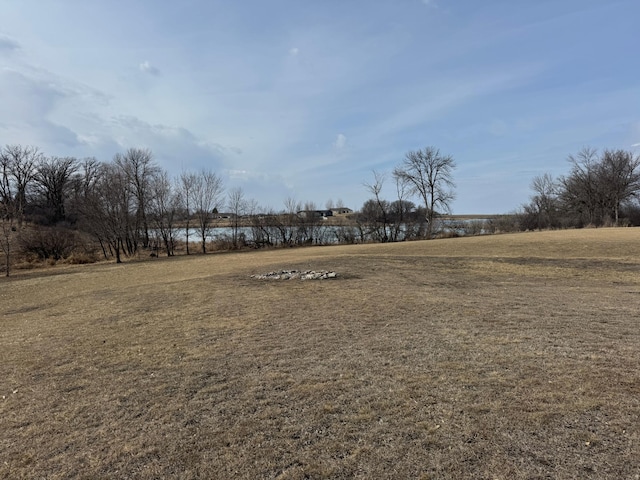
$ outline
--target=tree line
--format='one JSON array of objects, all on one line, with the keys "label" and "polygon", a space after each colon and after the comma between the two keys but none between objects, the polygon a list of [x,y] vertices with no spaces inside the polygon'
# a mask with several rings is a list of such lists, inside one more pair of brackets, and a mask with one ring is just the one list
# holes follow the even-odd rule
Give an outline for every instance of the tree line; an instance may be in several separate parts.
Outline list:
[{"label": "tree line", "polygon": [[[175,254],[179,230],[184,238],[184,247],[188,255],[192,244],[197,242],[199,251],[206,254],[212,226],[221,209],[228,209],[230,229],[229,248],[237,248],[246,244],[245,231],[250,228],[252,245],[262,246],[379,241],[393,241],[432,236],[436,208],[448,208],[454,194],[444,187],[453,187],[451,173],[455,165],[451,157],[440,155],[439,151],[431,147],[407,154],[405,160],[392,172],[398,189],[398,199],[390,203],[380,198],[383,177],[375,173],[375,183],[366,186],[374,195],[352,218],[352,222],[338,229],[326,229],[322,219],[312,213],[317,210],[313,202],[302,203],[289,198],[284,201],[284,210],[263,209],[256,200],[247,199],[240,187],[226,192],[221,177],[211,170],[186,171],[173,178],[156,163],[149,149],[133,148],[118,154],[110,161],[100,161],[95,158],[83,158],[47,156],[34,146],[7,145],[0,148],[0,218],[2,222],[1,244],[8,276],[11,256],[17,250],[45,259],[57,260],[68,256],[81,245],[90,251],[96,244],[102,256],[121,262],[123,258],[138,254],[141,250],[164,251],[168,257]],[[412,196],[422,199],[424,206],[418,207],[408,199]]]},{"label": "tree line", "polygon": [[586,226],[607,226],[636,225],[640,224],[640,157],[628,151],[607,149],[600,152],[593,148],[585,147],[576,154],[569,156],[570,171],[556,178],[547,173],[537,176],[532,180],[531,187],[533,193],[528,204],[524,205],[520,215],[523,230],[558,228],[578,228]]},{"label": "tree line", "polygon": [[[226,191],[220,176],[211,170],[185,171],[173,178],[156,163],[150,149],[132,148],[106,162],[91,158],[46,156],[35,146],[7,145],[0,148],[0,245],[5,258],[5,273],[9,275],[11,255],[19,251],[43,259],[57,260],[75,254],[79,260],[83,251],[120,261],[143,251],[174,256],[179,244],[189,255],[194,244],[202,254],[211,248],[210,235],[217,216],[226,208],[230,235],[223,240],[226,248],[302,245],[332,243],[392,242],[414,239],[429,239],[455,228],[440,221],[443,214],[450,213],[455,194],[453,175],[456,165],[453,158],[434,147],[407,152],[401,162],[389,173],[373,172],[373,179],[363,185],[371,197],[338,228],[332,228],[319,216],[314,202],[303,203],[287,198],[281,211],[263,208],[255,200],[246,198],[241,187]],[[519,230],[629,224],[640,224],[640,158],[624,150],[598,150],[587,148],[569,157],[570,172],[557,178],[545,173],[534,178],[531,185],[534,195],[520,211],[496,221],[465,225],[465,232],[472,234]],[[390,181],[395,195],[391,201],[382,196]]]},{"label": "tree line", "polygon": [[[4,252],[7,275],[12,248],[20,247],[24,251],[36,253],[41,257],[58,259],[68,254],[76,245],[80,234],[94,238],[105,257],[115,257],[117,262],[122,262],[122,256],[132,256],[142,249],[148,249],[159,237],[168,256],[174,254],[176,242],[175,233],[178,220],[183,218],[192,223],[189,227],[200,233],[202,251],[206,253],[206,236],[216,208],[222,200],[223,188],[221,179],[216,173],[205,170],[196,173],[184,172],[176,179],[170,179],[167,173],[156,164],[150,150],[133,148],[115,155],[112,162],[101,162],[94,158],[77,159],[72,157],[46,156],[34,146],[8,145],[0,149],[0,217],[2,221],[2,248]],[[43,227],[49,227],[44,235],[39,234]],[[25,231],[24,223],[29,222],[30,229]]]}]

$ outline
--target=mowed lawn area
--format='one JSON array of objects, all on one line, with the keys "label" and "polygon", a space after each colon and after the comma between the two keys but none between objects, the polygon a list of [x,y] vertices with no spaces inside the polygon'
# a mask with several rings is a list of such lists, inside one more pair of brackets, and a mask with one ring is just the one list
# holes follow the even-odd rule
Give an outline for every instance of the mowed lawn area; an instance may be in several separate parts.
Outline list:
[{"label": "mowed lawn area", "polygon": [[[62,267],[22,273],[0,281],[0,478],[93,479],[292,479],[387,478],[482,479],[557,478],[632,479],[640,477],[640,228],[529,233],[376,245],[336,246],[162,258],[139,262]],[[251,275],[282,269],[335,270],[339,279],[315,281],[253,279]]]}]

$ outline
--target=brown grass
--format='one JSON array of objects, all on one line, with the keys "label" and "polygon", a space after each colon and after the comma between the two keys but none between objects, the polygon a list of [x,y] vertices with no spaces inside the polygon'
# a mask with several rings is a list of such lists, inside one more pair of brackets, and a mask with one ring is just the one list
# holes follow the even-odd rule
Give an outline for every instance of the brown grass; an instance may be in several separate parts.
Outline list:
[{"label": "brown grass", "polygon": [[[43,271],[25,271],[0,283],[0,478],[182,478],[298,478],[640,478],[640,229],[607,229],[491,236],[384,245],[344,246],[156,259],[141,263],[61,266]],[[258,281],[248,276],[282,268],[338,270],[342,277],[334,281]]]}]

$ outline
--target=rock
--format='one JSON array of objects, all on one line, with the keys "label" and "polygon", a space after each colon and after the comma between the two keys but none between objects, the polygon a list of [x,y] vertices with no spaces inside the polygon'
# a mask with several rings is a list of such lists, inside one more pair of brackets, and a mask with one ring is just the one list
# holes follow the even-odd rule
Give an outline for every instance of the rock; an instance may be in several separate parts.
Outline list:
[{"label": "rock", "polygon": [[287,270],[282,270],[280,271],[274,271],[263,274],[257,274],[251,275],[251,278],[266,280],[291,280],[295,279],[308,280],[313,280],[334,279],[338,277],[337,273],[333,271],[315,271],[311,270],[307,271]]}]

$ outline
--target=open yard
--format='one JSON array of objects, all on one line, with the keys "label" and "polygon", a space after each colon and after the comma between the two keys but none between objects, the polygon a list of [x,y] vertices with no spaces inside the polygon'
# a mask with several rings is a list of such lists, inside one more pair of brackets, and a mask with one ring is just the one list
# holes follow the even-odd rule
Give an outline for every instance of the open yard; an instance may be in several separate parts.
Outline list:
[{"label": "open yard", "polygon": [[[0,280],[0,478],[160,479],[446,478],[511,479],[555,478],[640,479],[640,228],[531,233],[380,245],[322,247],[155,259],[143,262],[62,267],[39,271],[19,272],[13,278]],[[338,271],[338,280],[256,280],[249,275],[294,268]]]}]

